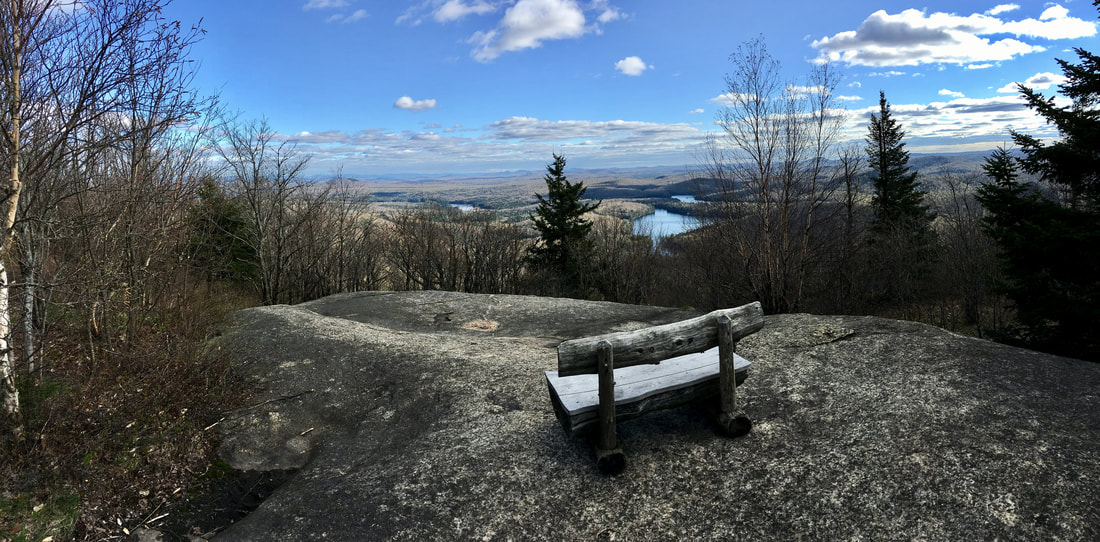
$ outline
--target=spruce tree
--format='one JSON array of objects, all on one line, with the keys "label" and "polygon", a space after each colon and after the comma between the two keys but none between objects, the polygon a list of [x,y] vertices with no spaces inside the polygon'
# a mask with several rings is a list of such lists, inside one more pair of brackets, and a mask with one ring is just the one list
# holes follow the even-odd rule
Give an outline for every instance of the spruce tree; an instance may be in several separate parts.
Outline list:
[{"label": "spruce tree", "polygon": [[916,173],[908,167],[909,154],[903,141],[905,133],[893,116],[884,94],[880,91],[880,109],[878,115],[872,114],[869,125],[866,150],[873,183],[872,209],[873,213],[868,239],[868,270],[864,282],[864,290],[871,302],[879,306],[881,310],[898,311],[905,317],[913,317],[931,288],[930,280],[932,263],[935,259],[935,239],[930,225],[934,217],[924,202],[924,193],[920,191]]},{"label": "spruce tree", "polygon": [[866,150],[869,160],[874,188],[872,203],[873,215],[871,229],[874,239],[893,233],[903,233],[912,241],[925,246],[930,240],[930,225],[934,217],[924,203],[924,193],[920,191],[916,172],[910,170],[908,164],[909,154],[903,141],[905,133],[892,115],[884,93],[880,90],[880,111],[878,115],[872,114],[869,125]]},{"label": "spruce tree", "polygon": [[534,214],[530,216],[542,241],[529,249],[529,263],[538,270],[548,269],[556,273],[566,294],[574,295],[583,290],[584,268],[591,244],[587,236],[593,224],[582,216],[597,208],[599,203],[581,203],[587,189],[582,182],[573,183],[568,180],[564,172],[566,161],[565,156],[554,153],[552,163],[547,165],[547,173],[544,178],[547,188],[547,195],[536,194],[539,203]]},{"label": "spruce tree", "polygon": [[[998,245],[1004,280],[997,285],[1016,309],[1018,324],[1008,338],[1034,348],[1100,362],[1100,145],[1100,69],[1100,57],[1076,47],[1079,63],[1057,60],[1067,80],[1059,87],[1062,94],[1073,100],[1071,105],[1059,108],[1054,100],[1020,84],[1019,89],[1028,106],[1057,128],[1061,138],[1050,144],[1030,135],[1010,131],[1023,156],[1013,160],[1003,148],[986,160],[985,173],[992,179],[981,187],[978,197],[986,209],[985,230]],[[1017,167],[1049,184],[1045,187],[1034,183],[1018,183],[1015,172]]]}]

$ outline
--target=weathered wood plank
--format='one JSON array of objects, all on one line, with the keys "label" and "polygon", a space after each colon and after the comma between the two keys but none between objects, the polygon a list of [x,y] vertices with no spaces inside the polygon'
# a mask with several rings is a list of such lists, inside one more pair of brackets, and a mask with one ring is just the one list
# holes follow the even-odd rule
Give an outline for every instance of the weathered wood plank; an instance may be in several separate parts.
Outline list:
[{"label": "weathered wood plank", "polygon": [[598,445],[600,450],[612,450],[618,447],[616,434],[615,415],[615,381],[613,351],[610,344],[605,341],[599,343],[597,348],[599,368],[598,379],[598,395],[600,426],[600,435]]},{"label": "weathered wood plank", "polygon": [[[675,407],[719,394],[719,364],[717,347],[707,351],[681,356],[667,360],[659,365],[644,365],[615,370],[615,411],[617,423],[636,418],[648,412]],[[555,412],[567,434],[572,435],[598,427],[598,375],[585,375],[562,377],[555,371],[546,371],[546,378]],[[739,383],[746,378],[751,362],[735,354],[736,379]]]},{"label": "weathered wood plank", "polygon": [[733,322],[732,338],[734,342],[761,329],[764,323],[762,310],[759,301],[739,307],[715,311],[705,315],[687,320],[633,331],[608,334],[566,341],[558,346],[558,376],[569,376],[595,373],[597,369],[596,345],[603,340],[612,344],[616,369],[638,365],[659,363],[663,360],[687,354],[702,352],[718,345],[715,330],[715,319],[722,315],[728,316]]},{"label": "weathered wood plank", "polygon": [[719,362],[721,406],[721,413],[732,415],[737,411],[736,381],[734,377],[735,365],[734,355],[736,343],[732,338],[732,321],[723,314],[717,318],[717,331],[719,347]]},{"label": "weathered wood plank", "polygon": [[728,436],[735,437],[742,436],[750,431],[752,426],[751,420],[745,416],[741,415],[737,399],[737,384],[735,362],[735,354],[736,342],[732,337],[732,323],[729,318],[723,315],[718,317],[719,360],[720,412],[716,421],[722,429]]}]

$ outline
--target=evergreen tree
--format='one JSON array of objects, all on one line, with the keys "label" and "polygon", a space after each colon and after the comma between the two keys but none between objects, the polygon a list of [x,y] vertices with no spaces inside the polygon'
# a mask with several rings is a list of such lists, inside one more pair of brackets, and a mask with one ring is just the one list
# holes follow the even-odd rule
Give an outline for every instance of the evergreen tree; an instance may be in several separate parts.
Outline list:
[{"label": "evergreen tree", "polygon": [[239,202],[230,198],[215,178],[207,176],[201,179],[196,202],[189,210],[189,214],[192,232],[189,241],[188,253],[192,264],[206,275],[208,287],[217,280],[246,281],[254,278],[256,270],[256,254],[243,241],[247,225]]},{"label": "evergreen tree", "polygon": [[[1062,138],[1049,145],[1031,135],[1010,132],[1023,157],[1014,160],[1001,148],[986,160],[985,172],[992,180],[981,187],[978,196],[988,213],[984,221],[985,230],[998,244],[1005,280],[997,285],[1017,309],[1018,326],[1010,337],[1028,346],[1075,357],[1100,361],[1100,151],[1100,110],[1100,57],[1076,47],[1079,64],[1058,60],[1067,81],[1060,86],[1061,93],[1073,101],[1068,107],[1057,107],[1054,100],[1019,84],[1019,88],[1028,105],[1058,129]],[[1019,184],[1015,174],[1016,166],[1050,184],[1055,190],[1045,189],[1034,183]]]},{"label": "evergreen tree", "polygon": [[554,153],[552,163],[547,165],[547,173],[544,178],[547,186],[547,197],[536,194],[539,203],[535,213],[530,216],[542,240],[529,250],[529,262],[537,269],[549,269],[555,271],[566,294],[576,294],[583,290],[584,269],[587,255],[592,250],[588,235],[593,223],[583,218],[584,214],[596,209],[600,204],[582,203],[582,199],[587,189],[582,182],[570,183],[564,172],[566,161],[565,156]]},{"label": "evergreen tree", "polygon": [[934,216],[924,202],[924,193],[920,191],[916,172],[911,171],[908,165],[909,155],[903,140],[905,133],[892,115],[884,94],[880,91],[880,110],[878,115],[872,114],[868,128],[866,152],[872,173],[873,188],[872,207],[873,214],[868,239],[868,269],[863,288],[869,299],[883,310],[899,311],[903,317],[916,318],[922,301],[931,289],[930,279],[932,263],[935,259],[935,238],[930,227]]},{"label": "evergreen tree", "polygon": [[907,237],[921,245],[926,245],[930,240],[930,226],[934,217],[924,203],[924,193],[920,191],[916,173],[908,167],[909,154],[903,141],[905,133],[892,115],[884,93],[880,91],[880,115],[871,114],[866,151],[871,169],[874,192],[872,200],[873,218],[871,226],[872,235],[881,239],[886,234],[900,231],[905,233]]}]

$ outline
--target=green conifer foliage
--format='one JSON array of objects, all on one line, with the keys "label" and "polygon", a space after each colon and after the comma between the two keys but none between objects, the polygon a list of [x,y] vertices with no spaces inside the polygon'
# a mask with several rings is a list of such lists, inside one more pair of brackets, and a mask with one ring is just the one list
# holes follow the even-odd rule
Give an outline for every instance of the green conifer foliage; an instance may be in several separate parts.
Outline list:
[{"label": "green conifer foliage", "polygon": [[[1062,94],[1072,100],[1072,105],[1059,107],[1053,99],[1019,84],[1020,91],[1030,107],[1058,129],[1061,139],[1049,144],[1031,135],[1011,131],[1012,138],[1023,154],[1018,160],[1001,148],[986,160],[985,171],[990,180],[979,189],[979,198],[988,213],[984,221],[985,230],[998,245],[1005,280],[997,285],[1017,310],[1018,326],[1008,338],[1034,348],[1100,362],[1100,173],[1100,80],[1100,57],[1076,47],[1079,63],[1057,60],[1067,80],[1059,87]],[[1046,188],[1034,183],[1020,184],[1016,179],[1017,166],[1049,184]]]},{"label": "green conifer foliage", "polygon": [[539,203],[535,213],[530,216],[542,240],[529,250],[529,263],[537,270],[548,270],[556,273],[566,294],[574,295],[583,290],[585,261],[592,248],[588,236],[593,224],[584,218],[585,214],[596,209],[600,203],[581,203],[587,189],[582,182],[573,183],[568,180],[564,172],[566,161],[565,156],[554,153],[552,163],[547,165],[547,173],[544,177],[547,187],[547,195],[536,194]]},{"label": "green conifer foliage", "polygon": [[880,111],[878,115],[872,114],[868,129],[866,152],[868,156],[874,184],[872,234],[879,238],[890,232],[905,231],[912,240],[925,244],[930,240],[930,225],[934,217],[924,202],[924,193],[920,191],[916,172],[910,171],[908,166],[909,154],[903,141],[905,133],[892,115],[884,93],[880,91]]}]

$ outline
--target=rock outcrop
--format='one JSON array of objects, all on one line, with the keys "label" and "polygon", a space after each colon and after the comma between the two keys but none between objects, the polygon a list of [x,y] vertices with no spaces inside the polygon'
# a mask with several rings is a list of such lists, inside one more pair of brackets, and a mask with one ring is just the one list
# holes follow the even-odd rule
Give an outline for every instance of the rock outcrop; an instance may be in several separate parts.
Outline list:
[{"label": "rock outcrop", "polygon": [[234,368],[262,391],[254,406],[232,413],[222,424],[222,457],[235,468],[255,470],[300,469],[256,510],[218,535],[223,540],[437,540],[441,539],[592,540],[837,540],[1100,540],[1100,455],[1100,368],[1089,363],[1017,349],[915,323],[864,317],[789,315],[767,317],[765,329],[740,343],[738,352],[755,363],[739,394],[755,428],[746,438],[724,439],[696,407],[665,411],[619,425],[620,441],[629,461],[626,473],[610,478],[598,474],[588,442],[566,439],[552,412],[542,372],[556,367],[554,346],[565,339],[686,319],[696,313],[670,309],[556,299],[430,292],[338,295],[302,305],[248,309],[237,314],[235,327],[213,345],[239,361]]}]

